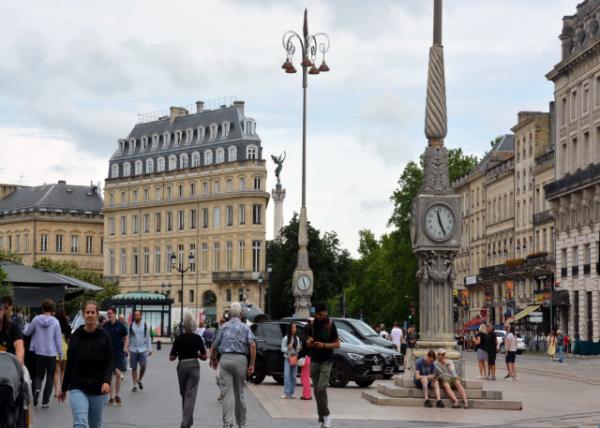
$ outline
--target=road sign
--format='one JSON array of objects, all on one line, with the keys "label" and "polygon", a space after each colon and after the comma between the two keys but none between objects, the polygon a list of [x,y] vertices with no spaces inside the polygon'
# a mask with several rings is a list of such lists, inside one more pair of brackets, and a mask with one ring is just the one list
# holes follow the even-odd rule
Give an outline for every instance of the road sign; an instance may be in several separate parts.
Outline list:
[{"label": "road sign", "polygon": [[529,322],[534,323],[542,323],[543,321],[543,317],[534,317],[530,316],[529,318]]}]

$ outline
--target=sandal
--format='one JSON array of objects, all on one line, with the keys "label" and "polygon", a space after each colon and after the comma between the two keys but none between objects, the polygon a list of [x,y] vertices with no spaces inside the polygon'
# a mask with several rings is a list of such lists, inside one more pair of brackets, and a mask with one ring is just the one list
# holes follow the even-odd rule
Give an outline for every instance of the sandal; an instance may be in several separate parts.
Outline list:
[{"label": "sandal", "polygon": [[454,408],[460,408],[460,404],[458,400],[457,401],[453,403],[451,407]]},{"label": "sandal", "polygon": [[468,403],[469,402],[464,402],[463,407],[465,409],[469,409],[470,407]]}]

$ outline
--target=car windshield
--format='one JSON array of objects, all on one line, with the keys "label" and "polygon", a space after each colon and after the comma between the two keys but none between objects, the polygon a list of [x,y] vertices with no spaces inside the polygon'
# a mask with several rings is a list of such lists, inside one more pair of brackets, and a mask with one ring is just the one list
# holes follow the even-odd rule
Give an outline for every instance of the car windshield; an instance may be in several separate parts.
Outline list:
[{"label": "car windshield", "polygon": [[355,329],[358,330],[359,333],[364,336],[378,336],[377,332],[376,332],[367,324],[362,321],[358,320],[351,320],[350,322]]},{"label": "car windshield", "polygon": [[360,340],[350,333],[344,330],[339,329],[341,330],[338,330],[338,334],[342,340],[343,342],[354,345],[363,345],[363,344]]}]

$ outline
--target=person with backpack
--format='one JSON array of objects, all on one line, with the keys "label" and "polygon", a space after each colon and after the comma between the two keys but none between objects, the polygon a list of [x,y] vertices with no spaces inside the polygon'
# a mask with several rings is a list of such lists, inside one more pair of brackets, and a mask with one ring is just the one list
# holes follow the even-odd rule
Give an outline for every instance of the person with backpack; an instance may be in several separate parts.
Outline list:
[{"label": "person with backpack", "polygon": [[[129,343],[130,365],[132,372],[133,387],[131,392],[137,392],[138,388],[143,391],[142,377],[143,379],[147,366],[147,356],[152,356],[152,346],[150,334],[146,323],[142,321],[142,317],[140,309],[134,312],[134,321],[129,327]],[[137,367],[139,363],[140,367],[139,378],[138,376]]]}]

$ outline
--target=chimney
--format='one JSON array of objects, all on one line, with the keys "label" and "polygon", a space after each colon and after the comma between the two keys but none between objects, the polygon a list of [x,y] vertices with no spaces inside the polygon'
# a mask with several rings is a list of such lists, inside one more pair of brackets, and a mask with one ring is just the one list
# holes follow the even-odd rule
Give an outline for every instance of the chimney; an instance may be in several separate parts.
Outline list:
[{"label": "chimney", "polygon": [[240,113],[244,114],[244,110],[245,102],[243,101],[234,101],[233,104],[233,106],[238,108],[240,112]]},{"label": "chimney", "polygon": [[170,119],[171,125],[177,117],[185,116],[189,114],[188,110],[182,107],[177,107],[174,106],[170,107]]},{"label": "chimney", "polygon": [[204,102],[202,101],[197,101],[196,103],[197,113],[201,113],[204,112]]}]

